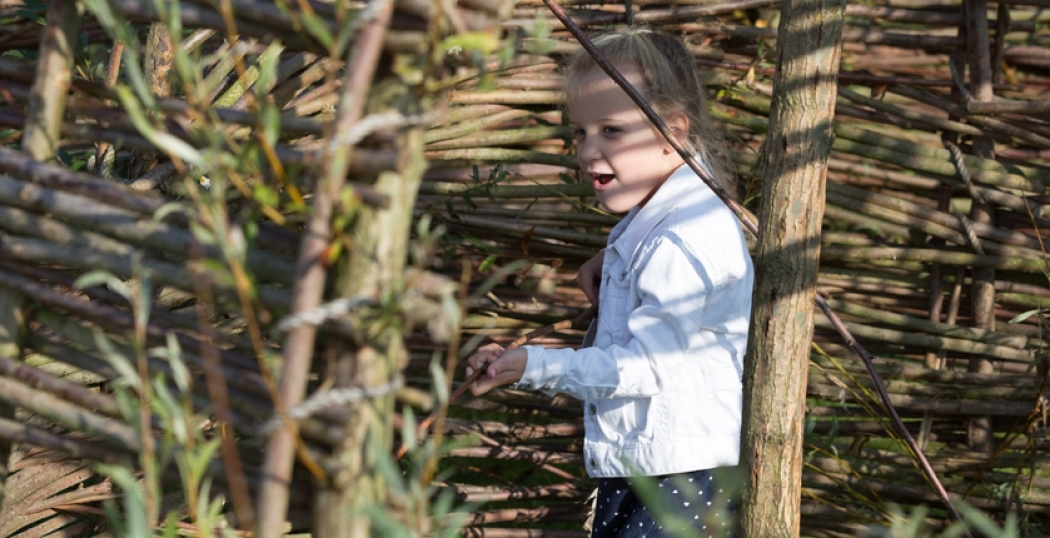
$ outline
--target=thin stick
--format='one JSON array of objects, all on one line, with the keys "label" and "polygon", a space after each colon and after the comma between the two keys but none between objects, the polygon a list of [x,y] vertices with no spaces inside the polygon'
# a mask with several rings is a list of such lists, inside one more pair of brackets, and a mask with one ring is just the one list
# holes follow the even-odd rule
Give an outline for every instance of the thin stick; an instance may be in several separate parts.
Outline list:
[{"label": "thin stick", "polygon": [[[596,303],[590,307],[577,317],[571,320],[565,320],[536,329],[520,337],[507,346],[506,350],[516,349],[533,339],[544,336],[556,331],[572,328],[580,329],[593,319],[599,310]],[[444,407],[446,408],[465,393],[473,383],[479,380],[486,370],[478,369],[461,384],[450,396]],[[418,425],[417,431],[424,432],[431,426],[440,413],[436,411]],[[408,450],[407,444],[402,444],[396,453],[396,459],[400,460]]]},{"label": "thin stick", "polygon": [[[596,62],[629,96],[683,158],[690,167],[740,218],[745,228],[757,237],[758,229],[755,220],[746,209],[735,202],[699,165],[696,161],[675,138],[674,134],[644,99],[602,54],[598,51],[579,27],[571,20],[554,0],[543,0],[552,12],[569,30]],[[862,346],[856,340],[820,294],[816,294],[815,302],[828,318],[843,339],[863,360],[875,387],[884,406],[891,417],[898,432],[902,435],[954,520],[962,522],[962,518],[938,478],[934,470],[895,410],[882,382],[872,363],[873,356]]]}]

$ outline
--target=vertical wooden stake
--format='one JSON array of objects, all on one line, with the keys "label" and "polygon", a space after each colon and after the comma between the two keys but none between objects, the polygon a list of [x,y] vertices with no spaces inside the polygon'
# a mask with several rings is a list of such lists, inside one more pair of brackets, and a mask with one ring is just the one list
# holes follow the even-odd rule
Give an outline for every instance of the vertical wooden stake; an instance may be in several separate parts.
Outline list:
[{"label": "vertical wooden stake", "polygon": [[[976,102],[990,102],[993,98],[992,70],[987,11],[987,2],[968,0],[965,5],[970,68],[970,90]],[[972,271],[971,305],[973,326],[981,329],[995,330],[995,269],[974,267]],[[971,418],[968,428],[968,443],[972,450],[988,453],[994,452],[995,444],[993,427],[989,415]],[[975,223],[994,224],[994,206],[973,199],[970,218]],[[994,160],[994,143],[990,138],[976,137],[972,140],[974,155]],[[989,359],[976,357],[969,362],[969,372],[993,373],[993,366]]]},{"label": "vertical wooden stake", "polygon": [[[25,322],[22,296],[9,288],[0,287],[0,357],[12,360],[21,360],[25,333]],[[0,505],[2,505],[9,468],[8,464],[12,448],[12,443],[0,437]],[[14,416],[14,407],[0,402],[0,418],[11,420]]]},{"label": "vertical wooden stake", "polygon": [[[325,265],[321,262],[332,240],[331,220],[340,191],[345,183],[353,153],[353,146],[339,143],[339,135],[346,132],[360,120],[380,57],[389,22],[393,12],[393,0],[373,0],[369,5],[377,7],[375,16],[361,28],[350,54],[344,88],[336,118],[332,125],[335,132],[328,133],[329,146],[325,151],[324,169],[316,190],[308,230],[301,244],[290,314],[294,315],[314,309],[321,303],[327,276]],[[298,434],[291,424],[272,434],[267,443],[261,471],[261,484],[256,503],[256,535],[260,538],[278,538],[282,533],[287,512],[295,446]],[[302,403],[314,350],[316,327],[308,324],[293,329],[285,340],[283,353],[284,359],[280,381],[280,399],[275,405],[281,411]]]},{"label": "vertical wooden stake", "polygon": [[[51,0],[39,49],[37,67],[29,95],[25,127],[22,136],[22,149],[35,161],[46,161],[54,158],[57,153],[63,114],[72,79],[73,49],[79,24],[79,18],[75,0]],[[26,325],[23,296],[8,288],[0,287],[0,357],[21,361]],[[8,462],[11,450],[11,444],[0,439],[0,502],[8,473]],[[0,418],[13,418],[15,408],[5,405],[0,405]]]},{"label": "vertical wooden stake", "polygon": [[[169,78],[169,74],[173,66],[174,54],[168,29],[164,23],[159,22],[151,24],[146,44],[146,51],[143,68],[149,90],[156,98],[166,98],[170,96],[172,91],[172,84]],[[128,178],[137,179],[151,169],[156,161],[156,151],[137,151],[133,152]]]},{"label": "vertical wooden stake", "polygon": [[746,468],[741,515],[743,537],[798,536],[799,529],[802,447],[807,372],[813,327],[812,317],[818,265],[827,159],[830,151],[844,8],[843,0],[785,0],[777,40],[777,66],[765,154],[765,165],[750,338],[744,374],[744,411],[742,441],[742,465]]},{"label": "vertical wooden stake", "polygon": [[68,93],[72,82],[73,47],[75,43],[79,19],[75,0],[52,0],[49,6],[46,25],[41,40],[36,71],[29,95],[25,126],[22,138],[22,149],[35,160],[44,161],[52,159],[57,153],[59,136]]}]

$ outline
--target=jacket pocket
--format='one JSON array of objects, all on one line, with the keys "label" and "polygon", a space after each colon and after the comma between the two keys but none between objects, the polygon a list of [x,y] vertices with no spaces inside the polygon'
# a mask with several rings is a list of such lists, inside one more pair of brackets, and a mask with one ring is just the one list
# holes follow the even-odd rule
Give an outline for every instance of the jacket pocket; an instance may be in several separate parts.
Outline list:
[{"label": "jacket pocket", "polygon": [[599,305],[599,318],[602,326],[611,332],[614,340],[619,344],[626,327],[629,316],[628,308],[629,304],[628,298],[630,281],[626,275],[622,277],[620,273],[606,275],[602,288]]},{"label": "jacket pocket", "polygon": [[614,399],[590,401],[589,405],[595,405],[597,413],[596,421],[600,432],[597,441],[627,447],[640,443],[646,443],[651,442],[653,435],[652,426],[654,417],[650,417],[653,398],[612,398]]}]

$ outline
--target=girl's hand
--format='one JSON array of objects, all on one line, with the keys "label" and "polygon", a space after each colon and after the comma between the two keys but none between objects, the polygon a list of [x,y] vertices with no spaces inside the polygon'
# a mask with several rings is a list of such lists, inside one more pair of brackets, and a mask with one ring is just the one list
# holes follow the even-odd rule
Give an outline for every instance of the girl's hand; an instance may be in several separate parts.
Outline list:
[{"label": "girl's hand", "polygon": [[496,387],[516,382],[522,378],[527,362],[527,350],[519,348],[508,350],[497,344],[488,344],[480,348],[477,352],[467,359],[466,374],[468,378],[478,369],[487,368],[486,373],[479,378],[470,388],[475,396],[483,394]]},{"label": "girl's hand", "polygon": [[601,273],[605,251],[603,249],[581,266],[576,279],[579,286],[591,304],[597,304],[599,296],[599,291],[601,283]]}]

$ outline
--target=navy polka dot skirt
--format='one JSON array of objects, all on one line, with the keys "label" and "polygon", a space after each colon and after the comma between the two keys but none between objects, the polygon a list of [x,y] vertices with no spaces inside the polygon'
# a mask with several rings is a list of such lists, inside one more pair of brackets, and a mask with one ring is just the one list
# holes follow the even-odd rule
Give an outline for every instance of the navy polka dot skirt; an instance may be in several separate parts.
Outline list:
[{"label": "navy polka dot skirt", "polygon": [[735,516],[740,486],[739,467],[704,470],[672,475],[643,478],[605,478],[599,480],[591,538],[674,538],[686,536],[701,538],[730,538],[735,536]]}]

